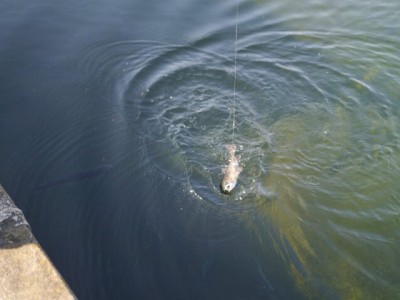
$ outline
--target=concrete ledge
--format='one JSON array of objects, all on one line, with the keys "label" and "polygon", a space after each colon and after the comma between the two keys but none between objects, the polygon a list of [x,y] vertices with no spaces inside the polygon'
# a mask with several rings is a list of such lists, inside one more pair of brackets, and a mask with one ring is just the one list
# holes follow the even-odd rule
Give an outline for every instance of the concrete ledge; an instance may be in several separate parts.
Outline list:
[{"label": "concrete ledge", "polygon": [[0,299],[74,299],[74,297],[60,276],[41,249],[38,244],[31,243],[12,249],[0,249]]},{"label": "concrete ledge", "polygon": [[71,291],[35,239],[25,218],[21,210],[18,209],[0,184],[0,299],[4,300],[25,299],[77,299]]},{"label": "concrete ledge", "polygon": [[30,227],[23,214],[21,210],[16,207],[14,203],[9,196],[0,184],[0,248],[16,247],[31,242],[35,242],[35,238],[31,232]]}]

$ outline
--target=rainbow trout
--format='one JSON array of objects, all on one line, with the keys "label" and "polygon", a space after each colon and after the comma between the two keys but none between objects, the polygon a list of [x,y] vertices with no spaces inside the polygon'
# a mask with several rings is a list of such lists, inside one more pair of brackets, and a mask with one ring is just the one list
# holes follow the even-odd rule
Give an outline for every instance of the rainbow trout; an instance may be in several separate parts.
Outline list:
[{"label": "rainbow trout", "polygon": [[224,176],[221,182],[221,189],[223,193],[230,193],[235,187],[236,186],[239,175],[243,169],[239,164],[240,160],[240,156],[235,156],[236,149],[236,145],[234,144],[230,144],[225,146],[229,154],[229,163],[227,167],[222,169]]}]

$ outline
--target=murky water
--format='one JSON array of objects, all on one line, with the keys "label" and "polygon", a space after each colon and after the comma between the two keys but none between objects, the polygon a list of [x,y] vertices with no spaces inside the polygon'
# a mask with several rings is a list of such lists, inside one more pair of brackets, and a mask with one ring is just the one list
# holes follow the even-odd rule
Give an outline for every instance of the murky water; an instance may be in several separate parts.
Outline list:
[{"label": "murky water", "polygon": [[395,299],[400,297],[400,230],[400,124],[399,83],[400,75],[399,2],[388,0],[379,2],[329,1],[240,1],[238,25],[235,141],[238,145],[244,170],[232,196],[220,194],[219,184],[227,157],[224,147],[232,138],[234,48],[236,1],[172,1],[167,4],[153,0],[86,3],[7,1],[0,4],[0,152],[0,181],[23,211],[42,245],[80,299]]}]

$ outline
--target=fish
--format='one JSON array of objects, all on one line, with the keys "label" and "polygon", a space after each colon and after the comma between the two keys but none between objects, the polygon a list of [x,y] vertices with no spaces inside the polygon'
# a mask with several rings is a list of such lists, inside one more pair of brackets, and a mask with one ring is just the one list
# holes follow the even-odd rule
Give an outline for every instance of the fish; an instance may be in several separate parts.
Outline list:
[{"label": "fish", "polygon": [[235,144],[229,144],[225,146],[225,147],[229,154],[229,163],[227,167],[222,169],[224,176],[221,182],[220,188],[223,193],[228,194],[234,189],[237,183],[238,178],[243,169],[240,165],[240,156],[235,154],[237,148]]}]

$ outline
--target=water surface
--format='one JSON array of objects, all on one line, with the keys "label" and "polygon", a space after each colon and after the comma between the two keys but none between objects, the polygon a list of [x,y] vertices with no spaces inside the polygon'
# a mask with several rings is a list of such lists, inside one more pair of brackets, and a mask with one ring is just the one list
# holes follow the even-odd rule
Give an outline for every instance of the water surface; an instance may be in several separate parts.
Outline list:
[{"label": "water surface", "polygon": [[399,80],[400,74],[399,3],[388,0],[379,2],[329,1],[239,1],[235,114],[235,136],[244,169],[235,192],[231,196],[220,194],[221,169],[228,160],[224,145],[232,141],[233,92],[236,3],[223,1],[139,1],[95,2],[27,1],[19,0],[0,3],[0,143],[0,181],[25,214],[37,238],[78,297],[84,299],[392,299],[400,297],[399,249],[400,245],[400,191],[398,186],[400,166]]}]

